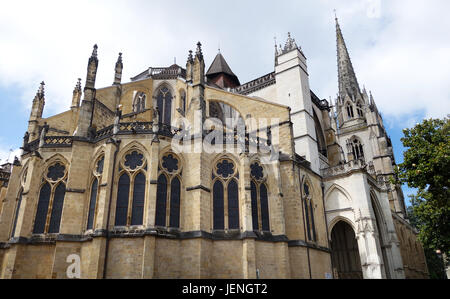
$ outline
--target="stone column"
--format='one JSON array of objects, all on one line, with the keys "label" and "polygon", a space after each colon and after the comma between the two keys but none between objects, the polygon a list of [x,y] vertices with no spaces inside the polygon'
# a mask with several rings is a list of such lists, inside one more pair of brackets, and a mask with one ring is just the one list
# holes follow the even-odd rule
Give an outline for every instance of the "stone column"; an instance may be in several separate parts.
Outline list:
[{"label": "stone column", "polygon": [[104,151],[104,163],[103,172],[99,186],[99,195],[97,199],[97,211],[96,220],[94,224],[94,229],[96,237],[92,240],[88,247],[82,249],[81,264],[87,262],[87,273],[82,273],[82,278],[97,279],[103,278],[105,264],[106,246],[106,241],[105,234],[111,227],[112,219],[110,219],[110,227],[108,227],[108,217],[113,214],[110,211],[110,203],[111,199],[114,200],[114,174],[117,170],[114,162],[117,149],[118,152],[119,143],[108,142],[105,146]]},{"label": "stone column", "polygon": [[[248,153],[242,153],[240,156],[239,175],[240,173],[239,187],[239,192],[241,232],[245,233],[249,233],[253,232],[251,197],[250,176],[250,162]],[[256,279],[256,245],[254,239],[247,239],[243,241],[242,265],[243,277],[245,279]]]},{"label": "stone column", "polygon": [[382,279],[386,277],[382,272],[382,255],[381,250],[377,239],[375,230],[376,224],[376,220],[368,215],[363,216],[360,211],[359,216],[356,221],[357,228],[356,237],[357,240],[361,258],[361,262],[363,273],[364,279]]}]

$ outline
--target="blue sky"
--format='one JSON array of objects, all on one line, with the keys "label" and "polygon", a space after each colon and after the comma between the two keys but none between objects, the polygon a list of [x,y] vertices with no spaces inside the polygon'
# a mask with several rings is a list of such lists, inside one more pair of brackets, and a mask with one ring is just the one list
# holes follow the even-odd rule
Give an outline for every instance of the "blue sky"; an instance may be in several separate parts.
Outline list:
[{"label": "blue sky", "polygon": [[337,92],[336,43],[333,9],[336,9],[360,85],[372,91],[394,145],[397,162],[402,162],[403,150],[400,141],[403,129],[412,126],[426,117],[442,117],[450,113],[450,40],[447,35],[450,30],[450,1],[442,0],[425,1],[419,0],[343,0],[223,1],[198,1],[93,0],[62,1],[52,0],[31,1],[18,0],[1,3],[0,20],[0,159],[8,158],[9,150],[20,148],[26,128],[32,101],[41,81],[46,81],[46,105],[43,116],[53,115],[69,109],[73,89],[78,78],[85,78],[87,61],[95,43],[99,45],[99,70],[97,80],[98,88],[112,84],[114,67],[119,51],[124,53],[124,81],[151,66],[169,66],[176,59],[178,64],[184,65],[189,49],[194,49],[198,40],[202,41],[207,66],[211,63],[220,48],[229,65],[243,83],[273,71],[274,37],[283,45],[290,31],[308,59],[311,88],[321,98],[334,99]]}]

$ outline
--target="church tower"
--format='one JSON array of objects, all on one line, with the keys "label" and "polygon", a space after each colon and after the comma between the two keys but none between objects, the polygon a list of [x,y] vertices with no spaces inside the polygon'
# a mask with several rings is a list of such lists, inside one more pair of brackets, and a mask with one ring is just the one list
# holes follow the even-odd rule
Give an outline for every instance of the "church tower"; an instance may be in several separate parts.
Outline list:
[{"label": "church tower", "polygon": [[294,39],[289,32],[288,37],[284,48],[276,49],[275,58],[275,75],[277,86],[277,103],[290,107],[291,111],[291,120],[293,124],[293,129],[296,153],[303,157],[310,162],[312,170],[319,173],[320,169],[319,153],[317,146],[317,139],[314,121],[308,70],[305,55]]},{"label": "church tower", "polygon": [[[388,135],[384,126],[382,117],[378,110],[371,92],[369,97],[365,88],[361,91],[339,23],[336,17],[337,54],[339,93],[336,102],[336,114],[335,118],[339,143],[345,153],[346,162],[360,160],[367,164],[368,170],[379,179],[387,182],[394,173],[395,160],[391,140]],[[403,194],[400,186],[394,186],[389,194],[389,198],[391,209],[403,217],[406,216],[404,200]]]}]

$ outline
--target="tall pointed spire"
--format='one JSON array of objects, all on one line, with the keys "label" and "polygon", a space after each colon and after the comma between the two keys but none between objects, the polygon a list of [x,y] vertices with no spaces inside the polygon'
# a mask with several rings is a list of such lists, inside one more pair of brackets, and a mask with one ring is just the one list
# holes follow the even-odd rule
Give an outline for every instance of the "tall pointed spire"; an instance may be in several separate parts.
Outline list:
[{"label": "tall pointed spire", "polygon": [[339,94],[342,100],[348,95],[352,99],[356,100],[360,95],[360,90],[359,86],[352,64],[345,42],[343,36],[337,17],[335,18],[336,22],[337,46],[338,77],[339,85]]}]

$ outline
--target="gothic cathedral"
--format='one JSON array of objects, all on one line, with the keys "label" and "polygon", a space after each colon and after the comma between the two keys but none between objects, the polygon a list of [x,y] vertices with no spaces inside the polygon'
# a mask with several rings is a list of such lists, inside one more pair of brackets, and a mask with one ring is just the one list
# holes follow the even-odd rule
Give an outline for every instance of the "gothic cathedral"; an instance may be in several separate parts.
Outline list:
[{"label": "gothic cathedral", "polygon": [[74,88],[70,110],[44,119],[45,85],[43,81],[34,99],[20,158],[0,168],[0,278],[68,278],[67,269],[73,255],[80,260],[80,278],[226,278],[387,279],[426,278],[428,274],[423,250],[416,238],[417,233],[408,222],[401,187],[390,184],[395,162],[391,141],[387,134],[372,94],[360,89],[339,24],[336,18],[339,93],[334,104],[320,99],[310,88],[306,56],[290,34],[284,46],[275,46],[274,71],[242,85],[220,52],[206,72],[202,46],[199,42],[195,52],[190,51],[185,68],[176,64],[162,68],[149,68],[126,83],[122,83],[123,60],[120,53],[116,64],[113,85],[102,88],[96,88],[96,77],[99,64],[97,45],[89,59],[84,90],[80,79]]}]

